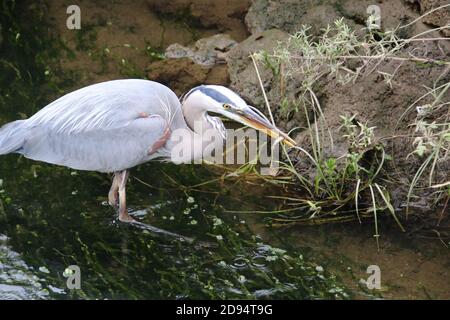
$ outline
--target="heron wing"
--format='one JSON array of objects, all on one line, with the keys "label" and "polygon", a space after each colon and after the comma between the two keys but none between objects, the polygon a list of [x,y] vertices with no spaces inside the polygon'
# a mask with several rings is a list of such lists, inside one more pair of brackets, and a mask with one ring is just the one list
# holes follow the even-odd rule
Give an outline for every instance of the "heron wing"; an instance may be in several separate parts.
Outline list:
[{"label": "heron wing", "polygon": [[42,109],[27,121],[29,126],[43,125],[50,128],[55,132],[73,134],[92,130],[122,127],[128,123],[140,117],[143,112],[149,115],[159,115],[171,121],[181,110],[179,102],[175,94],[165,86],[152,81],[132,79],[108,81],[100,83],[79,89],[63,96]]},{"label": "heron wing", "polygon": [[[43,109],[27,121],[28,133],[23,147],[20,151],[25,157],[82,170],[92,170],[104,172],[109,172],[127,169],[156,157],[163,157],[167,156],[160,139],[165,135],[174,107],[178,102],[176,96],[171,90],[161,85],[149,81],[137,80],[121,80],[107,82],[83,88],[60,98]],[[154,145],[158,146],[156,151]]]},{"label": "heron wing", "polygon": [[[122,171],[157,157],[165,157],[167,153],[161,152],[164,148],[158,144],[165,133],[166,121],[159,116],[145,118],[137,119],[124,126],[105,130],[92,130],[75,134],[61,133],[39,126],[32,129],[29,136],[20,152],[26,157],[32,159],[65,166],[75,169],[107,172]],[[160,150],[155,150],[154,145],[158,146]]]}]

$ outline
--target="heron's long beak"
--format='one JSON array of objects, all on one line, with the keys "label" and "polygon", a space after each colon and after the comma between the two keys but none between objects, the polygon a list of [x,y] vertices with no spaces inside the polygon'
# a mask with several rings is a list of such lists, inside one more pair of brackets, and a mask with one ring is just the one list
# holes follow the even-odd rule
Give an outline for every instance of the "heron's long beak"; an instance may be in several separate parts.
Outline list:
[{"label": "heron's long beak", "polygon": [[284,143],[289,146],[292,147],[296,146],[296,142],[285,133],[280,130],[267,120],[249,107],[243,110],[239,110],[235,113],[238,118],[236,120],[244,124],[257,130],[261,131],[270,136],[276,139],[281,137],[283,142]]}]

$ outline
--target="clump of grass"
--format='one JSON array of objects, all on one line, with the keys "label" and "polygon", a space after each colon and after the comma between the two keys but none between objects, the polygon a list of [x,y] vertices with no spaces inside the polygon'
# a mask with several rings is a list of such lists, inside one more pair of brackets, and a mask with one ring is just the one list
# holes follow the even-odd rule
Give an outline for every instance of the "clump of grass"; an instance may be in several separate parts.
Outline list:
[{"label": "clump of grass", "polygon": [[416,107],[416,118],[413,125],[416,136],[413,143],[416,149],[408,156],[415,156],[424,159],[412,180],[407,197],[407,215],[409,211],[409,204],[411,199],[414,195],[414,191],[418,188],[422,176],[428,173],[426,187],[431,188],[438,189],[437,198],[444,198],[447,193],[444,209],[447,207],[450,181],[436,183],[435,179],[437,163],[442,163],[450,161],[450,101],[442,101],[444,96],[449,90],[450,86],[450,82],[446,83],[429,91],[429,94],[433,96],[433,102],[431,103]]},{"label": "clump of grass", "polygon": [[[274,217],[272,221],[274,226],[280,226],[288,224],[309,224],[350,221],[356,219],[361,223],[363,218],[374,217],[375,237],[379,239],[378,213],[386,211],[390,213],[402,231],[405,231],[397,215],[391,202],[391,197],[387,187],[380,182],[379,176],[387,157],[383,145],[373,143],[375,127],[370,127],[365,124],[355,121],[355,116],[349,117],[342,116],[342,125],[343,137],[346,138],[349,146],[348,153],[339,158],[325,156],[318,148],[320,136],[314,134],[314,130],[310,130],[310,138],[313,142],[311,153],[299,147],[311,162],[315,172],[312,180],[305,177],[295,165],[289,160],[281,164],[283,169],[293,174],[297,179],[297,185],[307,192],[307,196],[290,198],[289,202],[296,205],[299,210],[292,215],[286,215],[282,217]],[[366,164],[365,157],[367,151],[374,151],[374,160]],[[286,152],[286,160],[289,156]]]},{"label": "clump of grass", "polygon": [[[450,62],[414,56],[412,52],[406,52],[407,45],[416,41],[441,40],[434,38],[423,38],[425,34],[446,28],[442,27],[423,32],[405,40],[398,36],[398,31],[407,26],[399,27],[395,30],[383,32],[368,29],[362,36],[358,36],[341,19],[325,29],[320,37],[314,38],[308,34],[308,27],[304,27],[286,42],[280,43],[273,52],[261,51],[251,55],[255,63],[259,62],[269,69],[280,82],[282,114],[286,115],[303,110],[308,125],[307,130],[310,146],[307,150],[301,147],[295,148],[304,155],[314,169],[313,179],[295,165],[285,149],[285,161],[280,164],[285,171],[293,175],[297,181],[297,187],[306,192],[304,197],[285,197],[289,206],[298,209],[272,219],[274,225],[282,225],[296,223],[322,223],[336,221],[345,221],[372,216],[375,221],[375,238],[379,237],[378,219],[380,212],[389,212],[404,232],[404,230],[393,206],[388,187],[380,177],[380,173],[388,157],[382,144],[374,139],[375,128],[366,123],[359,123],[355,116],[349,117],[341,116],[342,124],[341,131],[349,146],[347,154],[337,159],[326,155],[324,151],[324,145],[333,147],[333,137],[316,93],[322,79],[335,79],[339,84],[354,83],[360,78],[375,72],[381,74],[388,85],[392,86],[392,80],[403,63],[408,61],[423,64],[450,65]],[[413,143],[417,146],[415,154],[428,156],[410,184],[408,200],[423,173],[429,168],[429,186],[431,187],[437,162],[448,159],[450,138],[449,113],[441,110],[449,110],[449,103],[441,101],[449,84],[434,89],[435,101],[426,107],[427,112],[434,114],[441,112],[440,118],[431,117],[432,121],[418,119],[414,125],[417,132],[421,133]],[[302,79],[299,95],[289,101],[285,95],[283,83],[294,79]],[[400,65],[390,74],[379,71],[379,66],[385,61],[397,61]],[[367,164],[367,152],[372,152],[372,160]],[[446,191],[449,185],[445,184],[441,189]],[[265,96],[263,84],[259,81]],[[266,98],[267,108],[271,109]]]}]

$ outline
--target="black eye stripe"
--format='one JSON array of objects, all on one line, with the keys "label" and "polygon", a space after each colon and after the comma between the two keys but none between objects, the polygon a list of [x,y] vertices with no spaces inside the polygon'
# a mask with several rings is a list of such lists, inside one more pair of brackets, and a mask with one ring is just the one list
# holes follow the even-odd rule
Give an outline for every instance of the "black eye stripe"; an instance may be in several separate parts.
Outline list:
[{"label": "black eye stripe", "polygon": [[230,100],[224,95],[218,91],[214,89],[207,87],[200,87],[200,91],[212,98],[218,102],[223,103],[232,104],[232,101]]},{"label": "black eye stripe", "polygon": [[217,90],[210,87],[205,86],[201,86],[195,87],[189,91],[183,96],[180,98],[181,102],[184,102],[193,92],[197,91],[197,90],[210,97],[216,101],[222,104],[228,104],[229,106],[233,106],[234,104],[229,98]]}]

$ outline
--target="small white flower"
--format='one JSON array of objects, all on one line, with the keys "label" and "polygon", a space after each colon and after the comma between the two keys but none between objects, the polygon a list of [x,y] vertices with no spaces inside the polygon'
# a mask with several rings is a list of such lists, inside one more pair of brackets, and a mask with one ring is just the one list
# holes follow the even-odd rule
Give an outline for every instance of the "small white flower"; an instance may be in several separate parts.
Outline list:
[{"label": "small white flower", "polygon": [[272,256],[268,256],[266,257],[266,261],[275,261],[279,258],[277,256],[273,255]]},{"label": "small white flower", "polygon": [[227,265],[225,261],[221,261],[217,264],[221,267],[226,267],[226,265]]},{"label": "small white flower", "polygon": [[190,195],[187,199],[187,202],[190,203],[194,203],[195,201],[195,199],[191,196]]},{"label": "small white flower", "polygon": [[39,267],[39,271],[43,273],[46,273],[47,274],[51,272],[44,266],[41,267]]},{"label": "small white flower", "polygon": [[217,226],[222,225],[223,221],[219,218],[214,218],[213,222],[213,226]]},{"label": "small white flower", "polygon": [[72,269],[68,268],[66,268],[63,273],[63,276],[66,277],[67,277],[73,274],[74,272]]}]

